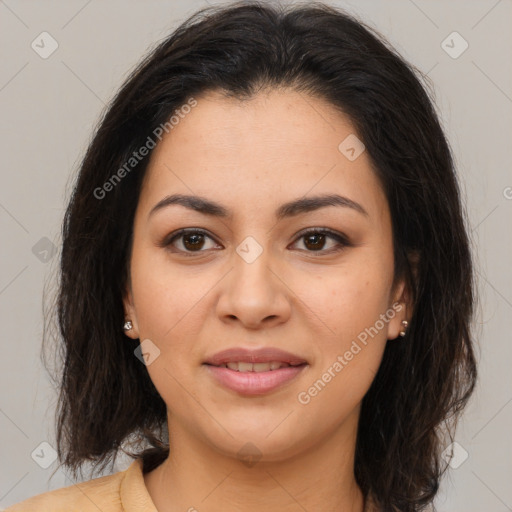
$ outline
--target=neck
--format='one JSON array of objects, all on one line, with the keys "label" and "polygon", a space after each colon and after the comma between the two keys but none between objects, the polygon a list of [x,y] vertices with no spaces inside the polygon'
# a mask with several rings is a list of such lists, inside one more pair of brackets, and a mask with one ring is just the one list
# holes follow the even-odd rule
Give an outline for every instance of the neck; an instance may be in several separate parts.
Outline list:
[{"label": "neck", "polygon": [[355,479],[353,471],[358,412],[354,412],[338,429],[329,436],[303,450],[295,446],[295,454],[275,460],[263,457],[259,460],[242,460],[231,454],[223,453],[177,422],[175,418],[168,419],[171,450],[167,459],[159,466],[144,476],[146,486],[158,512],[216,512],[220,510],[224,512],[259,512],[263,509],[267,512],[329,511],[338,512],[363,512],[364,497]]}]

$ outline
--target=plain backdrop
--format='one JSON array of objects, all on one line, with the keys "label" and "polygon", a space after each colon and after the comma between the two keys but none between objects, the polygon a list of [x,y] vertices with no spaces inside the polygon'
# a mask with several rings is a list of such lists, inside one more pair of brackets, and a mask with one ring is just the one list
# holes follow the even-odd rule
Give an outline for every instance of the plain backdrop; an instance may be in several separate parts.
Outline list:
[{"label": "plain backdrop", "polygon": [[[60,245],[60,226],[71,182],[100,113],[143,54],[193,12],[206,5],[206,1],[114,1],[110,0],[34,1],[0,0],[0,41],[2,64],[0,70],[1,135],[0,140],[1,175],[0,198],[0,327],[2,346],[0,381],[0,510],[27,497],[73,483],[61,469],[50,479],[57,463],[51,461],[55,396],[40,358],[43,318],[42,310],[43,286],[56,267]],[[511,252],[512,248],[512,30],[512,0],[447,1],[405,0],[355,2],[328,2],[355,14],[386,36],[403,56],[431,78],[441,119],[453,149],[469,218],[477,268],[480,301],[476,321],[480,377],[477,388],[457,432],[458,464],[443,482],[436,504],[440,512],[498,512],[512,510],[512,399],[511,344],[512,290]],[[126,468],[130,460],[119,461],[114,470]]]}]

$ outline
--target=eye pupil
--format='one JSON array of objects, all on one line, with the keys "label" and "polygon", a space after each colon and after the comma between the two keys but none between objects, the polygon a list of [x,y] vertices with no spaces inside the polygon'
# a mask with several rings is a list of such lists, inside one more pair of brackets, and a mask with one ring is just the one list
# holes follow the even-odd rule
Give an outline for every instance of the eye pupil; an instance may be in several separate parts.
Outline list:
[{"label": "eye pupil", "polygon": [[[185,246],[188,250],[193,249],[191,250],[201,248],[204,243],[204,235],[202,234],[187,234],[183,236],[184,247]],[[189,240],[193,240],[190,243]]]},{"label": "eye pupil", "polygon": [[[321,249],[323,247],[325,240],[325,235],[320,233],[316,233],[312,234],[306,235],[305,242],[306,247],[315,250]],[[313,247],[308,246],[311,242],[313,246]]]}]

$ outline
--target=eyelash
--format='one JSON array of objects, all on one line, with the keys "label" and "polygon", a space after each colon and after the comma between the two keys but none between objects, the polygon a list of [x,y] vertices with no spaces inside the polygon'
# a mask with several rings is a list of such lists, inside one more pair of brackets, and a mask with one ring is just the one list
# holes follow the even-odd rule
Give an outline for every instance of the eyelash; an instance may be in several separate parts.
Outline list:
[{"label": "eyelash", "polygon": [[[322,255],[336,253],[352,245],[345,236],[327,228],[311,228],[302,232],[301,232],[295,240],[294,244],[299,240],[312,234],[317,235],[327,235],[327,237],[333,239],[338,243],[337,247],[326,250],[321,249],[317,251],[303,250],[304,251],[312,254],[316,257],[315,253],[321,256]],[[186,235],[195,234],[204,235],[217,243],[207,232],[199,228],[185,228],[176,232],[165,238],[162,242],[158,244],[160,247],[167,248],[173,244],[175,240]],[[205,251],[206,250],[190,251],[184,251],[180,249],[177,251],[188,257],[194,257],[195,255]]]}]

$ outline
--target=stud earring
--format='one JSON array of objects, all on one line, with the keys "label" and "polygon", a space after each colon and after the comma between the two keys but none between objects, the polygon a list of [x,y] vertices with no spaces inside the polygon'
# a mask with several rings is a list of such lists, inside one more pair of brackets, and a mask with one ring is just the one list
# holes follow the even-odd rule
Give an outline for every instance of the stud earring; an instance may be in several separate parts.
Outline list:
[{"label": "stud earring", "polygon": [[403,330],[399,332],[399,334],[401,337],[405,337],[406,333],[407,325],[408,327],[408,322],[405,320],[402,321],[403,329]]},{"label": "stud earring", "polygon": [[127,331],[131,330],[133,326],[131,320],[130,322],[129,320],[125,322],[123,327],[125,331]]}]

